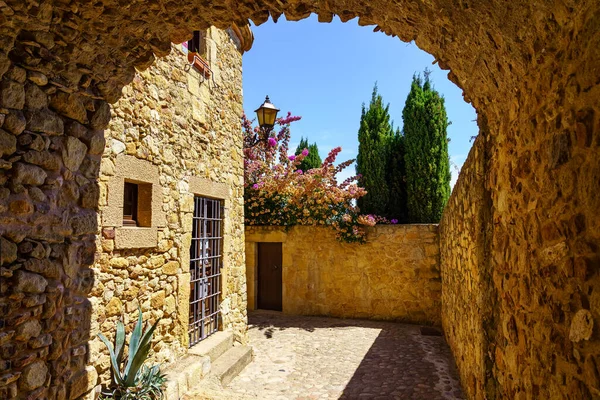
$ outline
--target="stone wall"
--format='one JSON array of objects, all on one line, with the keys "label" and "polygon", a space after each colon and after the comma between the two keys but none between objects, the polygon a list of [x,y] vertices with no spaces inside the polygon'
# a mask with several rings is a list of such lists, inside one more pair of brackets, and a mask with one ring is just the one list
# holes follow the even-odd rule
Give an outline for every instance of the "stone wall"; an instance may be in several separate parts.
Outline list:
[{"label": "stone wall", "polygon": [[[600,334],[597,326],[600,316],[600,219],[597,214],[600,204],[600,164],[597,157],[600,147],[600,108],[577,107],[561,112],[561,99],[538,99],[532,103],[546,110],[548,117],[534,117],[529,121],[537,133],[532,139],[517,136],[515,115],[506,117],[512,127],[504,136],[492,136],[484,118],[480,123],[481,133],[464,165],[440,225],[442,285],[442,319],[448,341],[453,350],[464,387],[470,398],[595,398],[600,396]],[[600,95],[600,85],[591,90]],[[569,86],[568,91],[577,92],[577,87]]]},{"label": "stone wall", "polygon": [[447,341],[456,357],[462,384],[469,398],[484,399],[486,382],[486,362],[489,362],[488,348],[489,328],[495,326],[491,319],[490,308],[491,302],[495,297],[492,286],[489,259],[490,211],[490,199],[485,187],[485,138],[481,134],[475,141],[454,188],[440,224],[440,256],[442,283],[442,324]]},{"label": "stone wall", "polygon": [[[223,329],[232,330],[239,341],[246,341],[245,285],[243,240],[242,143],[240,120],[242,111],[240,44],[227,32],[211,28],[208,32],[207,47],[215,81],[200,83],[200,74],[194,70],[186,71],[187,58],[179,46],[149,69],[136,74],[131,85],[124,88],[122,99],[111,108],[99,98],[77,94],[30,66],[3,65],[0,92],[0,267],[0,398],[78,398],[109,377],[108,353],[95,334],[102,332],[112,339],[116,321],[123,317],[129,332],[140,306],[146,320],[160,319],[153,347],[153,361],[167,363],[186,352],[188,344],[189,256],[194,194],[222,198],[225,204],[223,266]],[[151,228],[122,228],[122,202],[123,178],[152,184]],[[35,34],[37,42],[50,47],[43,33]],[[13,44],[18,48],[28,47],[31,40]]]},{"label": "stone wall", "polygon": [[351,244],[338,242],[332,229],[314,226],[297,226],[286,230],[280,227],[246,227],[246,267],[248,290],[248,309],[255,309],[257,304],[257,242],[282,242],[283,256],[283,312],[300,315],[319,315],[349,318],[368,318],[434,324],[440,324],[441,287],[439,269],[438,229],[436,225],[380,225],[368,229],[368,239],[366,244]]},{"label": "stone wall", "polygon": [[[91,304],[88,297],[95,281],[93,266],[96,252],[95,235],[98,231],[97,214],[99,187],[97,180],[105,142],[103,132],[110,120],[110,106],[98,97],[76,94],[32,65],[21,59],[14,63],[3,54],[0,61],[0,123],[0,288],[0,398],[75,398],[95,385],[96,369],[86,368],[89,358],[88,345],[91,335]],[[55,45],[52,35],[38,31],[33,39],[11,42],[19,50],[35,44],[51,48]]]}]

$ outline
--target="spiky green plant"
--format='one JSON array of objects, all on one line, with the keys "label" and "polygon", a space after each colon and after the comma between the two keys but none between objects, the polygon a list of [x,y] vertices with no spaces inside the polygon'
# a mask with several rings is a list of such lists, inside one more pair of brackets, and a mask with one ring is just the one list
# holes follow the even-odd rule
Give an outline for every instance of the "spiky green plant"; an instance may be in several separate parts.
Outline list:
[{"label": "spiky green plant", "polygon": [[103,334],[99,333],[99,337],[109,350],[113,381],[110,390],[104,394],[103,398],[109,398],[125,400],[132,399],[138,399],[149,400],[158,399],[163,397],[162,387],[166,381],[165,375],[160,373],[160,367],[156,365],[150,368],[144,365],[150,350],[152,336],[157,326],[158,320],[147,331],[143,332],[142,312],[139,308],[139,315],[137,323],[129,338],[129,351],[126,360],[123,359],[125,344],[125,328],[122,322],[118,320],[116,331],[114,347]]}]

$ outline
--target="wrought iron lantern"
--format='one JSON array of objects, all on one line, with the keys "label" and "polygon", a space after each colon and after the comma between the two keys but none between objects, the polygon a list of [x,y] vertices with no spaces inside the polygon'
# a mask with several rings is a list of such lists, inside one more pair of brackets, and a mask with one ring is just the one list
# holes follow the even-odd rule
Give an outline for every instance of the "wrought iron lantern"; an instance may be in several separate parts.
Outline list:
[{"label": "wrought iron lantern", "polygon": [[262,129],[272,129],[275,123],[277,116],[277,114],[280,110],[275,107],[270,101],[269,96],[266,96],[264,103],[255,111],[257,115],[258,119],[259,125]]}]

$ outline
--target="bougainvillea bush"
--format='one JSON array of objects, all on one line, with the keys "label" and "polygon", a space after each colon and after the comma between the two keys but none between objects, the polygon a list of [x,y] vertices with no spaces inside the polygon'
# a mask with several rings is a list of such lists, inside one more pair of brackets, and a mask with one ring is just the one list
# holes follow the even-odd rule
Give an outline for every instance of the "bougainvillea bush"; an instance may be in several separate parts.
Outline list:
[{"label": "bougainvillea bush", "polygon": [[288,113],[287,117],[279,118],[274,129],[267,131],[252,126],[252,122],[243,116],[245,167],[245,221],[247,225],[273,225],[282,226],[305,225],[320,225],[329,226],[337,232],[338,239],[348,242],[365,242],[365,226],[374,226],[378,218],[371,215],[360,215],[355,201],[366,194],[365,190],[357,186],[357,176],[351,177],[338,184],[337,174],[352,164],[355,160],[349,160],[335,165],[336,158],[341,151],[340,147],[332,149],[320,167],[304,171],[300,170],[299,166],[303,159],[309,155],[309,149],[304,149],[299,155],[288,155],[290,135],[290,124],[301,119]]}]

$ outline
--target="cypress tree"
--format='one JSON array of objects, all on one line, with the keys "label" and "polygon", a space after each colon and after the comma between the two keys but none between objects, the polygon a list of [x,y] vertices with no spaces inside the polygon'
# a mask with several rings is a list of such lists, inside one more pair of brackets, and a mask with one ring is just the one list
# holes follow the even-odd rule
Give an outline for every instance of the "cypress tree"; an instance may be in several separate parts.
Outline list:
[{"label": "cypress tree", "polygon": [[405,166],[405,148],[404,137],[400,130],[396,129],[393,136],[388,139],[387,152],[387,156],[386,181],[388,185],[389,193],[389,198],[386,218],[399,220],[397,221],[404,224],[408,221],[407,206],[406,202],[407,200],[405,176],[406,175]]},{"label": "cypress tree", "polygon": [[375,84],[368,110],[363,103],[358,134],[359,148],[356,163],[356,172],[361,175],[358,183],[367,190],[367,194],[359,199],[357,203],[362,213],[386,216],[388,211],[389,191],[386,179],[386,171],[388,150],[387,146],[393,134],[389,113],[389,104],[384,107],[382,96],[378,94],[377,84]]},{"label": "cypress tree", "polygon": [[448,149],[447,128],[449,124],[444,104],[444,98],[433,88],[429,79],[429,74],[426,70],[424,83],[420,76],[413,76],[412,86],[403,110],[407,196],[408,215],[410,222],[425,223],[436,223],[440,221],[443,210],[450,195],[450,171]]},{"label": "cypress tree", "polygon": [[308,145],[308,139],[301,138],[300,144],[297,147],[295,151],[295,155],[299,155],[304,149],[309,149],[309,154],[303,160],[299,165],[299,169],[303,171],[307,171],[311,169],[320,167],[322,164],[322,160],[319,154],[318,146],[316,142],[312,144]]}]

